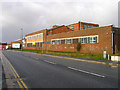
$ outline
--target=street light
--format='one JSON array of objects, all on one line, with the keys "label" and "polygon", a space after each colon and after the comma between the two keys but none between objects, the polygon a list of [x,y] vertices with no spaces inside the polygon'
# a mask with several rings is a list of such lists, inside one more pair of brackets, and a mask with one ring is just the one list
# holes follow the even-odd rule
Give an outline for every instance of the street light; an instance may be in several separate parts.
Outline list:
[{"label": "street light", "polygon": [[21,41],[22,39],[21,47],[21,51],[23,51],[23,28],[21,28]]}]

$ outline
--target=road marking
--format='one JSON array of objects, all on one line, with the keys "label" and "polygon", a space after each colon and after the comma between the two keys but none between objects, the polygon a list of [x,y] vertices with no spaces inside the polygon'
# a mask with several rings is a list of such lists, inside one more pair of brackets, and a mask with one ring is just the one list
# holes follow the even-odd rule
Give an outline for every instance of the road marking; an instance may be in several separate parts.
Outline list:
[{"label": "road marking", "polygon": [[[93,63],[106,65],[112,66],[114,65],[110,63],[108,63],[96,61],[92,61],[79,59],[66,57],[58,56],[51,55],[41,54],[44,56],[52,57],[59,58],[72,60],[84,62]],[[33,54],[42,55],[38,53],[32,53],[34,52],[30,53],[32,52],[25,52],[23,53]],[[115,64],[114,66],[119,67],[120,67],[120,64]]]},{"label": "road marking", "polygon": [[18,80],[17,82],[20,88],[24,88],[23,87]]},{"label": "road marking", "polygon": [[56,64],[56,63],[45,60],[44,61],[51,64]]},{"label": "road marking", "polygon": [[[10,68],[15,78],[16,80],[17,78],[17,75],[16,77],[15,73],[11,67]],[[24,88],[23,87],[19,81],[17,80],[17,82],[20,88]]]},{"label": "road marking", "polygon": [[[20,77],[10,62],[6,59],[7,62],[8,62],[9,65],[10,65],[10,67],[12,69],[13,75],[14,75],[15,79],[19,79],[19,81],[16,82],[18,83],[19,87],[21,87],[22,88],[22,85],[26,88],[26,90],[29,90],[25,83],[23,81]],[[6,58],[5,56],[3,55]],[[21,82],[21,84],[20,83]],[[23,84],[21,85],[21,84]],[[20,82],[19,81],[20,81]]]},{"label": "road marking", "polygon": [[34,58],[33,56],[33,59],[37,59],[38,60],[40,58]]},{"label": "road marking", "polygon": [[104,79],[105,76],[94,73],[93,73],[86,71],[74,68],[70,67],[67,68],[78,71],[89,74],[96,76],[103,77]]}]

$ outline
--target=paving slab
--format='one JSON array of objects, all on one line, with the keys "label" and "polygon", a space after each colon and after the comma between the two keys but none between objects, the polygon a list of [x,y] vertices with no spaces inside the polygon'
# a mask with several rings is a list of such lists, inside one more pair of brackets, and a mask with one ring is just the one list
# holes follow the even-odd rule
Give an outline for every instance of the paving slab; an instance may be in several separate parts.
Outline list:
[{"label": "paving slab", "polygon": [[0,90],[2,89],[2,69],[1,58],[0,61]]}]

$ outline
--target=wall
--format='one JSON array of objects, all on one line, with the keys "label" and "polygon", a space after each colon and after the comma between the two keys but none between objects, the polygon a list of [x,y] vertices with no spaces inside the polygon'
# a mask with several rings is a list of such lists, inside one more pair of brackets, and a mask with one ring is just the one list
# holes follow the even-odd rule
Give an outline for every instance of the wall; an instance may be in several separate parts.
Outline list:
[{"label": "wall", "polygon": [[67,32],[73,31],[67,27],[63,25],[63,26],[56,27],[56,29],[53,28],[53,29],[47,31],[47,35],[51,34],[51,35],[60,33]]},{"label": "wall", "polygon": [[[73,31],[77,31],[83,29],[84,29],[84,25],[90,25],[94,27],[99,27],[99,25],[97,24],[87,23],[83,22],[80,22],[73,24],[67,26],[71,29],[71,26],[73,26]],[[81,29],[79,28],[82,27]]]},{"label": "wall", "polygon": [[[81,48],[80,52],[83,53],[99,53],[103,54],[103,51],[108,51],[109,54],[112,53],[112,36],[111,31],[112,33],[113,27],[111,26],[103,26],[105,27],[100,27],[83,30],[75,31],[66,32],[52,35],[47,35],[46,37],[46,31],[44,31],[44,42],[51,42],[52,39],[70,38],[76,37],[87,36],[98,35],[98,43],[89,44],[91,43],[84,44],[81,44],[82,47]],[[61,51],[68,52],[77,52],[77,48],[76,50],[77,44],[61,44],[57,45],[47,44],[43,44],[43,47],[27,47],[24,49],[30,49],[45,50]],[[115,37],[118,38],[120,41],[119,37]],[[119,41],[118,43],[120,43]]]},{"label": "wall", "polygon": [[120,28],[113,28],[114,34],[114,47],[113,45],[114,49],[114,53],[116,53],[120,52]]},{"label": "wall", "polygon": [[[98,35],[99,37],[99,42],[94,44],[87,44],[89,43],[85,44],[82,44],[82,47],[80,52],[85,53],[103,53],[104,49],[106,51],[108,51],[108,53],[112,53],[112,37],[111,33],[112,29],[112,26],[104,26],[106,27],[102,27],[87,29],[85,30],[73,31],[65,33],[56,34],[56,35],[47,36],[47,42],[51,42],[52,39],[66,38],[73,37],[87,36],[94,35]],[[48,49],[48,50],[59,51],[65,51],[69,52],[67,51],[72,52],[77,51],[76,46],[78,45],[76,44],[65,44],[55,45],[49,44],[47,45]]]}]

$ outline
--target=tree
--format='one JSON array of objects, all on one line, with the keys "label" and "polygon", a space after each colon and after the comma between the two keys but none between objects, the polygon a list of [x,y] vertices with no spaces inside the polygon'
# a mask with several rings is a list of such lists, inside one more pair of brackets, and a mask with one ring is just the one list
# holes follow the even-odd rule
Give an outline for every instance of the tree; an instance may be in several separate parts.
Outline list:
[{"label": "tree", "polygon": [[81,47],[81,43],[78,43],[77,46],[77,51],[80,51]]}]

